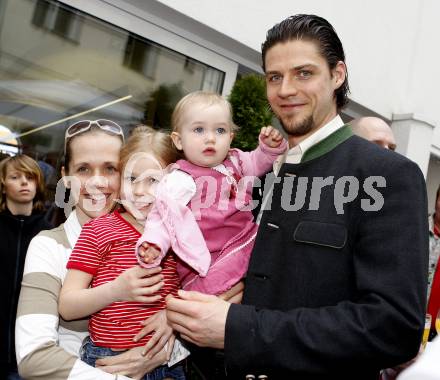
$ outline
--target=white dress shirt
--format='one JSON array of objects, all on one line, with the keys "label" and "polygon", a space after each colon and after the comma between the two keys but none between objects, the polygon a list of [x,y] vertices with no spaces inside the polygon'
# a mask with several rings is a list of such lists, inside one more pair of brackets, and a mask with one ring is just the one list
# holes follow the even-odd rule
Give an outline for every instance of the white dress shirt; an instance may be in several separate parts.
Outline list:
[{"label": "white dress shirt", "polygon": [[[307,150],[332,134],[345,125],[341,117],[338,115],[325,125],[290,149],[284,154],[279,156],[275,161],[273,165],[273,170],[276,176],[277,175],[283,163],[288,163],[295,164],[300,163],[303,155]],[[272,197],[273,183],[271,187],[264,199],[263,197],[261,208],[255,223],[260,224],[262,214],[266,206],[269,199],[271,200]]]}]

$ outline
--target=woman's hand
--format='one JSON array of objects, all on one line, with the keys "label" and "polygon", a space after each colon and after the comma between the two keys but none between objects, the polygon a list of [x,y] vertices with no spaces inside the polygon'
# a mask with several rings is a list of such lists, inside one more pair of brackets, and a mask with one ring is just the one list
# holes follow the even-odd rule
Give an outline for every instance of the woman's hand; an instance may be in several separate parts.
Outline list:
[{"label": "woman's hand", "polygon": [[[144,347],[142,354],[146,356],[149,360],[157,353],[162,350],[172,336],[173,331],[171,327],[167,324],[166,312],[165,310],[161,310],[154,315],[142,322],[143,327],[138,334],[134,337],[134,341],[138,341],[148,334],[154,333],[148,342]],[[171,350],[167,350],[169,356]],[[172,343],[171,346],[172,349]]]},{"label": "woman's hand", "polygon": [[243,295],[244,286],[244,282],[240,281],[235,285],[227,291],[219,295],[219,299],[220,298],[231,303],[237,303],[235,304],[241,303]]},{"label": "woman's hand", "polygon": [[126,270],[110,283],[110,291],[115,301],[133,301],[145,303],[151,303],[157,301],[162,297],[159,294],[153,295],[159,291],[164,284],[160,267],[150,268],[143,268],[139,266],[135,266]]},{"label": "woman's hand", "polygon": [[114,374],[118,374],[130,377],[134,379],[141,379],[145,374],[150,372],[167,361],[167,355],[163,349],[153,357],[149,359],[142,355],[143,347],[135,347],[119,355],[102,358],[96,361],[96,367],[106,372]]}]

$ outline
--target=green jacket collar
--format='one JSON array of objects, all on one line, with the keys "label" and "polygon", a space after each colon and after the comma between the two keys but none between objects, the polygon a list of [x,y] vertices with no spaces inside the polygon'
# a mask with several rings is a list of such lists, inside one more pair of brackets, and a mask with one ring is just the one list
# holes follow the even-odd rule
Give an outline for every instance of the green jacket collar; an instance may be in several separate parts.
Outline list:
[{"label": "green jacket collar", "polygon": [[346,124],[327,137],[311,147],[305,152],[302,157],[301,162],[306,162],[319,157],[329,152],[353,135],[351,128],[348,124]]}]

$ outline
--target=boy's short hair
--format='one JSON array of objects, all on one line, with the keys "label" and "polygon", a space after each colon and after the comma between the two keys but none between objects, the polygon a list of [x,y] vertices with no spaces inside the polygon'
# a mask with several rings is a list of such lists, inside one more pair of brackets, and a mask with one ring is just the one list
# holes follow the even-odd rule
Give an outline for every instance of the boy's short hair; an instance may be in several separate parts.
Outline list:
[{"label": "boy's short hair", "polygon": [[0,163],[0,211],[4,211],[6,208],[6,196],[4,192],[5,183],[7,171],[7,168],[12,166],[16,170],[31,176],[36,181],[36,194],[33,201],[33,210],[37,210],[39,211],[44,210],[45,192],[45,186],[43,174],[37,162],[27,155],[19,154],[20,155],[13,156],[3,159]]}]

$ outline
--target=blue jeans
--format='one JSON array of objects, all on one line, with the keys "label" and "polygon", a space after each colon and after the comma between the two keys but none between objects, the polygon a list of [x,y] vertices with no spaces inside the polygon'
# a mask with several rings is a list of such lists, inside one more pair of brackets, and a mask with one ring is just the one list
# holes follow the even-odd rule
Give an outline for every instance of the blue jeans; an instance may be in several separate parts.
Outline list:
[{"label": "blue jeans", "polygon": [[[125,351],[115,351],[109,348],[96,346],[88,336],[84,341],[81,348],[80,353],[81,360],[90,365],[91,366],[95,367],[95,363],[97,359],[104,357],[111,356],[115,356],[120,354]],[[163,365],[158,367],[151,372],[144,375],[143,380],[161,380],[167,378],[178,380],[187,380],[184,373],[183,366],[178,364],[171,367],[166,366],[168,365]]]},{"label": "blue jeans", "polygon": [[19,376],[18,372],[14,371],[15,372],[9,372],[7,378],[7,380],[24,380]]}]

